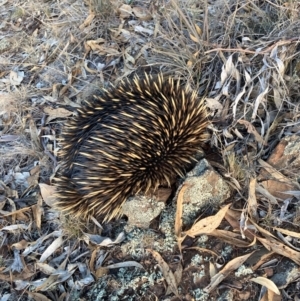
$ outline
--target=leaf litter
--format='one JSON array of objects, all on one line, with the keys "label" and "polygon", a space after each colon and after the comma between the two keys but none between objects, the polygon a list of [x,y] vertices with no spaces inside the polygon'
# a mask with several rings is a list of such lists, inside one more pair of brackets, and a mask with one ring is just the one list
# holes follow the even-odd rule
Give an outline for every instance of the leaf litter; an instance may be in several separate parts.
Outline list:
[{"label": "leaf litter", "polygon": [[[299,3],[295,1],[212,1],[172,0],[171,2],[141,1],[126,4],[116,0],[92,1],[27,2],[1,1],[0,6],[0,126],[0,214],[1,228],[0,258],[1,300],[76,300],[76,292],[87,300],[95,300],[95,294],[105,300],[163,300],[169,294],[173,300],[215,300],[230,290],[236,300],[268,300],[287,300],[286,296],[299,300],[299,275],[291,268],[284,278],[281,273],[283,264],[299,268],[300,262],[299,227],[300,223],[299,186],[299,170],[290,161],[287,168],[271,164],[268,159],[281,139],[300,134],[299,95],[300,91],[299,38]],[[66,120],[72,117],[75,108],[98,88],[116,83],[125,77],[146,72],[155,74],[161,71],[184,81],[206,99],[212,123],[209,127],[212,136],[208,146],[222,157],[216,164],[233,189],[232,198],[220,209],[212,208],[187,228],[182,222],[182,209],[186,201],[183,197],[185,186],[177,195],[177,210],[168,225],[175,243],[169,248],[169,242],[160,238],[159,233],[168,231],[158,219],[150,226],[151,236],[144,232],[135,253],[126,254],[121,247],[131,237],[124,231],[122,222],[103,226],[99,220],[89,224],[64,216],[52,209],[54,190],[52,184],[59,166],[59,134]],[[236,272],[249,267],[254,274],[237,276]],[[270,185],[275,179],[280,185]],[[280,285],[276,275],[285,283]]]}]

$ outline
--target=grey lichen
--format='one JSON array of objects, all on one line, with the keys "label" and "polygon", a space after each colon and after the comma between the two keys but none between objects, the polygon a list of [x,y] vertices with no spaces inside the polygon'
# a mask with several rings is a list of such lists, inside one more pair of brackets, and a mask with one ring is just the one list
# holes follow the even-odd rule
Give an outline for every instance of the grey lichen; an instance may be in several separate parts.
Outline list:
[{"label": "grey lichen", "polygon": [[116,276],[110,275],[106,275],[100,278],[87,295],[87,301],[113,300],[111,301],[127,300],[132,301],[140,299],[140,297],[147,296],[149,293],[149,288],[164,281],[162,274],[159,270],[150,274],[147,272],[136,268],[134,269],[122,268],[118,270],[118,271]]},{"label": "grey lichen", "polygon": [[203,290],[199,288],[192,291],[192,293],[196,301],[205,301],[209,300],[209,294],[203,291]]}]

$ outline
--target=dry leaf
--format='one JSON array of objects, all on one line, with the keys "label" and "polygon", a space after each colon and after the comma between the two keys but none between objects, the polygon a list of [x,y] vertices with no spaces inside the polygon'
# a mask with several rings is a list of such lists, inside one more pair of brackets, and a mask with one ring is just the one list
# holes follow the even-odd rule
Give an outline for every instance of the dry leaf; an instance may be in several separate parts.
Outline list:
[{"label": "dry leaf", "polygon": [[56,269],[49,265],[45,263],[37,262],[36,265],[37,270],[41,271],[42,272],[47,275],[51,275],[51,274],[55,273]]},{"label": "dry leaf", "polygon": [[125,233],[121,231],[115,240],[112,240],[112,239],[108,237],[104,237],[100,235],[91,234],[87,233],[83,233],[85,234],[87,245],[90,242],[99,246],[109,246],[120,243],[121,242],[125,239]]},{"label": "dry leaf", "polygon": [[262,238],[257,236],[257,240],[259,240],[264,246],[267,250],[272,251],[276,253],[286,257],[290,259],[299,265],[300,265],[300,252],[298,252],[285,245],[280,242],[276,240],[271,237],[268,237],[268,239]]},{"label": "dry leaf", "polygon": [[198,35],[202,35],[202,29],[195,23],[194,25],[198,34]]},{"label": "dry leaf", "polygon": [[138,25],[134,27],[134,31],[136,32],[149,34],[147,35],[152,36],[154,32],[152,29],[149,29],[139,25]]},{"label": "dry leaf", "polygon": [[262,182],[263,186],[274,196],[284,199],[288,197],[289,197],[289,195],[282,192],[295,189],[299,189],[299,184],[296,182],[294,182],[290,179],[284,175],[271,165],[261,159],[258,160],[259,164],[263,167],[261,173],[265,178],[270,177],[272,178],[270,179]]},{"label": "dry leaf", "polygon": [[65,118],[70,116],[74,113],[66,109],[62,108],[57,108],[45,107],[43,111],[49,116],[47,120],[46,124],[52,120],[58,118]]},{"label": "dry leaf", "polygon": [[232,111],[233,109],[233,116],[235,120],[237,112],[237,108],[239,101],[243,98],[241,97],[245,94],[246,90],[247,83],[243,88],[241,92],[240,91],[236,97],[235,97],[233,106]]},{"label": "dry leaf", "polygon": [[175,235],[178,237],[176,238],[181,238],[182,222],[183,198],[184,193],[188,187],[187,185],[183,185],[178,195],[177,200],[176,212],[175,221],[175,227],[174,225],[175,231]]},{"label": "dry leaf", "polygon": [[273,99],[277,109],[280,110],[283,102],[284,101],[284,97],[282,97],[283,93],[282,89],[279,89],[281,88],[275,86],[272,90],[273,90]]},{"label": "dry leaf", "polygon": [[48,298],[44,295],[40,293],[30,292],[31,291],[26,291],[26,292],[30,298],[31,298],[36,301],[50,301],[52,300]]},{"label": "dry leaf", "polygon": [[40,284],[35,285],[36,289],[36,291],[46,291],[56,284],[66,281],[74,272],[77,267],[77,264],[73,265],[72,265],[66,270],[65,271],[66,265],[66,264],[69,260],[68,255],[65,260],[59,265],[55,273],[50,276],[46,279]]},{"label": "dry leaf", "polygon": [[191,34],[190,33],[190,37],[193,42],[198,43],[199,43],[199,39]]},{"label": "dry leaf", "polygon": [[[26,279],[30,279],[32,277],[36,275],[36,272],[22,271],[23,272],[14,275],[14,277],[13,281],[15,282],[19,280],[20,281],[22,281]],[[8,282],[10,282],[12,281],[12,277],[11,274],[4,274],[3,271],[0,270],[0,280]]]},{"label": "dry leaf", "polygon": [[95,273],[96,279],[98,279],[103,276],[108,274],[109,273],[109,269],[108,269],[105,267],[101,267],[97,269],[96,269]]},{"label": "dry leaf", "polygon": [[248,202],[248,207],[247,205],[248,212],[252,218],[257,218],[257,208],[258,206],[255,193],[256,189],[256,178],[251,178],[250,181],[249,185]]},{"label": "dry leaf", "polygon": [[175,272],[174,273],[175,280],[177,285],[179,285],[181,281],[182,277],[183,269],[182,265],[179,261],[179,264],[178,264]]},{"label": "dry leaf", "polygon": [[8,142],[15,141],[21,137],[18,135],[1,135],[0,138],[0,142]]},{"label": "dry leaf", "polygon": [[237,122],[244,125],[245,125],[246,129],[247,127],[247,132],[251,134],[253,134],[254,137],[257,142],[263,144],[263,145],[267,145],[267,144],[261,136],[256,130],[254,126],[248,121],[246,120],[242,120],[242,119]]},{"label": "dry leaf", "polygon": [[273,229],[278,231],[282,233],[283,234],[294,237],[295,238],[300,238],[300,233],[284,229],[275,227],[273,227]]},{"label": "dry leaf", "polygon": [[209,272],[210,278],[214,277],[217,273],[217,269],[215,264],[214,263],[210,261],[209,264]]},{"label": "dry leaf", "polygon": [[78,290],[82,290],[82,288],[89,285],[93,282],[94,282],[94,279],[86,264],[84,263],[78,263],[78,268],[80,272],[80,277],[79,279],[75,281],[74,286],[75,289]]},{"label": "dry leaf", "polygon": [[61,235],[51,243],[43,253],[39,261],[40,262],[44,262],[49,256],[53,255],[53,254],[57,249],[61,247],[64,242],[64,241]]},{"label": "dry leaf", "polygon": [[217,99],[213,98],[211,98],[207,97],[206,99],[205,97],[206,104],[209,109],[213,111],[217,111],[216,114],[219,117],[222,112],[224,107]]},{"label": "dry leaf", "polygon": [[166,262],[163,259],[159,253],[153,250],[147,249],[153,256],[158,263],[162,270],[162,273],[171,291],[178,297],[179,297],[178,291],[177,289],[177,285],[175,277],[173,273]]},{"label": "dry leaf", "polygon": [[214,230],[219,226],[223,219],[227,211],[231,205],[232,204],[228,204],[221,209],[219,211],[216,215],[207,217],[199,221],[195,224],[193,225],[191,229],[184,233],[187,235],[191,237],[195,237],[197,235],[204,234],[208,234]]},{"label": "dry leaf", "polygon": [[252,270],[255,271],[263,264],[271,260],[271,257],[276,253],[272,252],[268,252],[268,253],[261,256],[259,260],[253,267],[252,265]]},{"label": "dry leaf", "polygon": [[268,84],[264,91],[261,92],[257,97],[255,101],[254,107],[251,119],[254,120],[256,117],[258,108],[261,103],[261,102],[265,101],[265,96],[267,93],[269,89]]},{"label": "dry leaf", "polygon": [[114,264],[113,264],[106,266],[106,268],[111,269],[117,268],[132,267],[138,267],[136,268],[144,269],[144,267],[142,265],[135,261],[124,261],[126,262],[122,262]]},{"label": "dry leaf", "polygon": [[205,252],[217,257],[218,259],[219,255],[218,254],[211,250],[199,247],[191,247],[186,249],[192,249],[198,251],[202,253]]},{"label": "dry leaf", "polygon": [[243,256],[242,256],[235,258],[226,264],[224,268],[221,271],[211,278],[211,280],[210,284],[206,287],[204,289],[205,292],[210,293],[213,289],[217,287],[219,283],[220,283],[233,271],[239,268],[254,252],[251,253]]},{"label": "dry leaf", "polygon": [[144,7],[138,6],[140,7],[134,7],[133,6],[132,11],[136,17],[142,21],[147,21],[152,19],[152,15],[150,14],[149,10],[148,10]]},{"label": "dry leaf", "polygon": [[258,192],[268,199],[270,200],[268,201],[270,201],[272,205],[278,205],[277,199],[267,190],[264,187],[260,186],[257,182],[256,184],[256,192]]},{"label": "dry leaf", "polygon": [[[7,216],[5,217],[11,216],[15,219],[16,216],[18,220],[23,220],[27,221],[28,219],[25,214],[22,213],[29,211],[30,211],[30,207],[24,207],[26,208],[22,208],[18,210],[16,210],[12,212],[4,212],[2,211],[3,216]],[[3,227],[2,230],[4,229]]]},{"label": "dry leaf", "polygon": [[42,198],[39,194],[37,204],[32,206],[32,210],[34,218],[36,224],[38,229],[41,229],[41,224],[42,220],[41,218],[44,212],[42,204]]},{"label": "dry leaf", "polygon": [[256,243],[255,237],[252,243],[249,243],[246,241],[239,239],[240,238],[240,234],[231,232],[230,231],[215,229],[215,230],[209,233],[208,235],[211,235],[219,238],[226,242],[226,243],[234,245],[238,247],[245,248],[246,246],[246,248],[250,247]]},{"label": "dry leaf", "polygon": [[53,207],[53,204],[55,201],[56,200],[54,195],[56,191],[56,188],[53,186],[41,183],[39,185],[42,197],[44,201],[48,206]]},{"label": "dry leaf", "polygon": [[236,69],[233,63],[232,59],[233,55],[230,55],[227,59],[225,63],[226,64],[222,66],[221,79],[221,84],[223,85],[227,79],[234,75]]},{"label": "dry leaf", "polygon": [[118,11],[120,14],[120,18],[122,19],[129,18],[132,14],[132,9],[130,5],[124,4],[118,9]]},{"label": "dry leaf", "polygon": [[281,295],[278,295],[276,294],[272,291],[271,290],[267,290],[265,294],[263,296],[259,301],[282,301],[282,299]]},{"label": "dry leaf", "polygon": [[227,221],[231,226],[234,230],[236,230],[240,228],[240,224],[239,221],[241,218],[241,211],[234,210],[229,208],[225,215],[225,218]]},{"label": "dry leaf", "polygon": [[97,247],[96,249],[94,249],[91,255],[91,258],[89,262],[89,268],[90,270],[94,275],[95,271],[95,262],[97,257],[98,251]]},{"label": "dry leaf", "polygon": [[[94,53],[98,53],[100,55],[106,55],[111,56],[118,55],[122,54],[115,48],[118,46],[114,45],[107,45],[103,44],[106,42],[104,39],[100,38],[96,40],[89,40],[85,42],[86,48],[91,49]],[[85,67],[86,69],[86,66]]]},{"label": "dry leaf", "polygon": [[254,282],[264,286],[268,289],[274,292],[275,294],[280,295],[280,292],[278,288],[275,284],[274,282],[267,278],[263,277],[257,277],[255,278],[251,278],[250,280]]},{"label": "dry leaf", "polygon": [[19,224],[16,224],[12,225],[6,226],[1,229],[2,232],[4,230],[9,231],[23,230],[27,230],[29,226],[30,225]]},{"label": "dry leaf", "polygon": [[20,85],[23,80],[24,76],[24,72],[22,71],[17,71],[19,72],[13,71],[11,71],[10,74],[10,84],[13,85],[17,86]]},{"label": "dry leaf", "polygon": [[40,175],[40,167],[41,166],[37,165],[35,167],[30,170],[30,175],[27,179],[27,181],[30,187],[31,185],[36,186],[38,184],[38,180]]},{"label": "dry leaf", "polygon": [[61,236],[62,232],[63,231],[54,231],[49,234],[41,237],[37,240],[33,242],[30,242],[29,245],[24,251],[22,255],[25,256],[26,256],[41,246],[43,242],[44,241],[49,238],[52,237],[57,237]]},{"label": "dry leaf", "polygon": [[18,250],[22,250],[26,248],[28,246],[28,242],[27,241],[23,239],[23,240],[20,241],[20,242],[12,244],[11,247],[12,248],[14,248]]},{"label": "dry leaf", "polygon": [[95,15],[92,11],[85,20],[79,27],[80,30],[81,28],[81,30],[90,25],[94,18],[95,18]]},{"label": "dry leaf", "polygon": [[272,238],[276,238],[275,236],[265,229],[261,227],[252,220],[249,220],[249,225],[251,221],[252,225],[254,225],[256,229],[257,230],[267,238],[272,237]]}]

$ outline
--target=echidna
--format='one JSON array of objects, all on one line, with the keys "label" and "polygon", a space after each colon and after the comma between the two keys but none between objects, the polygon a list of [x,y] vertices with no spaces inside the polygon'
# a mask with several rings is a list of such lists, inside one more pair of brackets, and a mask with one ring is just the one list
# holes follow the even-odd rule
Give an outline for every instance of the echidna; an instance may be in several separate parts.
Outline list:
[{"label": "echidna", "polygon": [[57,191],[57,198],[56,207],[62,211],[85,218],[92,216],[102,217],[104,221],[108,221],[115,217],[119,217],[122,205],[128,197],[141,192],[145,193],[151,188],[155,189],[162,183],[170,184],[171,180],[178,175],[182,177],[186,166],[192,163],[195,155],[206,139],[207,135],[205,130],[208,124],[204,102],[197,97],[197,93],[181,86],[179,81],[174,81],[171,77],[165,80],[161,74],[155,78],[146,75],[144,79],[135,78],[131,80],[122,81],[117,87],[102,91],[86,103],[84,107],[78,110],[77,115],[65,125],[62,135],[62,171],[56,181]]}]

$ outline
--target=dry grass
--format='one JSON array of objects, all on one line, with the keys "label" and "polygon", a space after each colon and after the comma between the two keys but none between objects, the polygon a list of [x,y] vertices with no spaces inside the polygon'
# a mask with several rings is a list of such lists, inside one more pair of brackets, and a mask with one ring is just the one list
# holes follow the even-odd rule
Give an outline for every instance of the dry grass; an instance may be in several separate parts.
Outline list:
[{"label": "dry grass", "polygon": [[[215,0],[209,2],[205,0],[136,1],[125,4],[121,0],[57,1],[4,1],[0,2],[0,184],[1,226],[6,227],[1,230],[0,258],[3,288],[0,292],[0,297],[10,293],[10,300],[27,300],[27,296],[39,301],[42,295],[52,300],[75,300],[80,291],[87,292],[94,282],[93,274],[105,294],[103,298],[108,301],[116,287],[126,295],[128,288],[116,280],[107,275],[106,265],[127,260],[127,254],[109,251],[107,246],[117,244],[123,239],[114,240],[121,231],[122,223],[107,225],[104,230],[95,225],[95,236],[82,237],[82,231],[91,231],[69,218],[60,219],[57,213],[40,200],[39,183],[50,184],[58,168],[59,133],[65,121],[92,91],[135,74],[162,72],[182,79],[206,99],[212,123],[209,129],[212,135],[209,148],[221,156],[222,173],[236,189],[233,196],[240,208],[246,208],[251,179],[259,177],[260,160],[266,160],[282,138],[300,133],[300,45],[300,1]],[[266,197],[256,194],[258,207],[263,214],[255,221],[267,231],[283,223],[279,213],[286,209],[283,201],[276,205],[269,203]],[[152,287],[147,284],[141,300],[155,300],[155,295],[162,297],[158,271],[153,277],[155,263],[145,260],[144,264],[155,281]],[[284,221],[284,226],[299,233],[299,212],[295,209]],[[290,181],[299,182],[299,174],[291,170],[287,177]],[[295,198],[290,204],[299,209],[299,191],[294,191]],[[189,291],[192,297],[199,301],[201,293],[195,288]],[[289,284],[290,292],[296,301],[296,285]],[[258,286],[252,286],[252,293],[258,298]],[[300,247],[297,239],[293,238],[294,250]],[[48,282],[40,284],[34,281],[45,277]],[[132,300],[141,299],[134,292]],[[130,282],[129,287],[142,288]],[[109,284],[105,290],[103,283],[104,279]],[[132,262],[124,265],[132,267]]]}]

